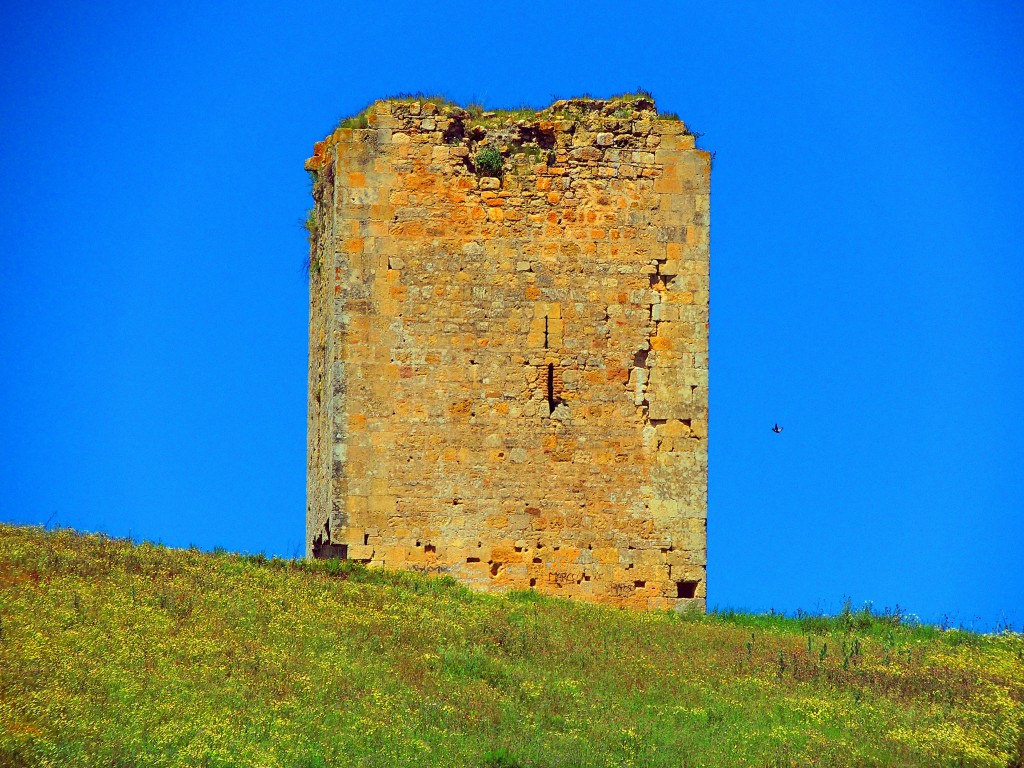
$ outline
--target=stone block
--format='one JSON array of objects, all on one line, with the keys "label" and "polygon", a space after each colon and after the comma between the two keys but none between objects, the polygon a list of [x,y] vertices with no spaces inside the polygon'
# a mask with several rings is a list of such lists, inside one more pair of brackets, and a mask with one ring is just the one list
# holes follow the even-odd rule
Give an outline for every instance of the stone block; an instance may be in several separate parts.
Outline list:
[{"label": "stone block", "polygon": [[360,544],[353,544],[348,546],[347,558],[359,561],[364,561],[372,560],[374,556],[374,547]]}]

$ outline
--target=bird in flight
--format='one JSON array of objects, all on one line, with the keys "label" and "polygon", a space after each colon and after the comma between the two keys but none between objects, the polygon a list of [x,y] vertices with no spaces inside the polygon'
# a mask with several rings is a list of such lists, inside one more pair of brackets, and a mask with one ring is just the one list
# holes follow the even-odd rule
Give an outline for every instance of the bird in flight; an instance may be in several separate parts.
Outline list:
[{"label": "bird in flight", "polygon": [[783,427],[780,427],[777,423],[772,427],[772,431],[777,434],[779,434],[783,431]]}]

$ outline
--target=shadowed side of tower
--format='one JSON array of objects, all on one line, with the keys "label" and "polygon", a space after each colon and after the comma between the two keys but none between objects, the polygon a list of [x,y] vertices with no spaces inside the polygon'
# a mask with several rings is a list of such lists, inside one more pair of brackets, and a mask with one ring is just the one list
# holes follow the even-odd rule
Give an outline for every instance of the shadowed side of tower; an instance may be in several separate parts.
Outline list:
[{"label": "shadowed side of tower", "polygon": [[497,591],[519,588],[639,608],[704,607],[706,593],[709,229],[710,159],[677,119],[663,119],[646,97],[561,101],[540,112],[481,113],[427,101],[381,101],[318,144],[306,167],[314,176],[315,208],[311,220],[307,555],[355,559],[372,565],[449,574],[475,588]]}]

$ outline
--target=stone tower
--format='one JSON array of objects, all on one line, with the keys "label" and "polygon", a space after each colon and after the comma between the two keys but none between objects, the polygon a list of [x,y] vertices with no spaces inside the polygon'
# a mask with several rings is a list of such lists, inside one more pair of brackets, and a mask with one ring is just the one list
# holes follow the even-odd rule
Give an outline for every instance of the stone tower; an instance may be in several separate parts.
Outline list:
[{"label": "stone tower", "polygon": [[348,558],[379,566],[449,574],[475,588],[496,591],[526,588],[591,601],[644,608],[705,607],[706,579],[710,157],[675,116],[658,115],[652,99],[642,96],[558,101],[542,111],[480,112],[424,100],[382,100],[317,144],[306,166],[314,180],[311,217],[307,544],[310,556]]}]

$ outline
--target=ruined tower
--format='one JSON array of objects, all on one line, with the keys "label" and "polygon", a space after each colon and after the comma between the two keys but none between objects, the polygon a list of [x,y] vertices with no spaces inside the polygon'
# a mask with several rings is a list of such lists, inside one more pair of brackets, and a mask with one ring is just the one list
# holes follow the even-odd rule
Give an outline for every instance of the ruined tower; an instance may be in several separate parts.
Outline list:
[{"label": "ruined tower", "polygon": [[424,100],[382,100],[317,144],[306,166],[314,180],[311,216],[307,554],[452,575],[473,587],[493,591],[526,588],[586,600],[644,608],[705,607],[706,585],[710,157],[675,116],[659,115],[652,100],[641,96],[560,101],[541,111],[480,112]]}]

